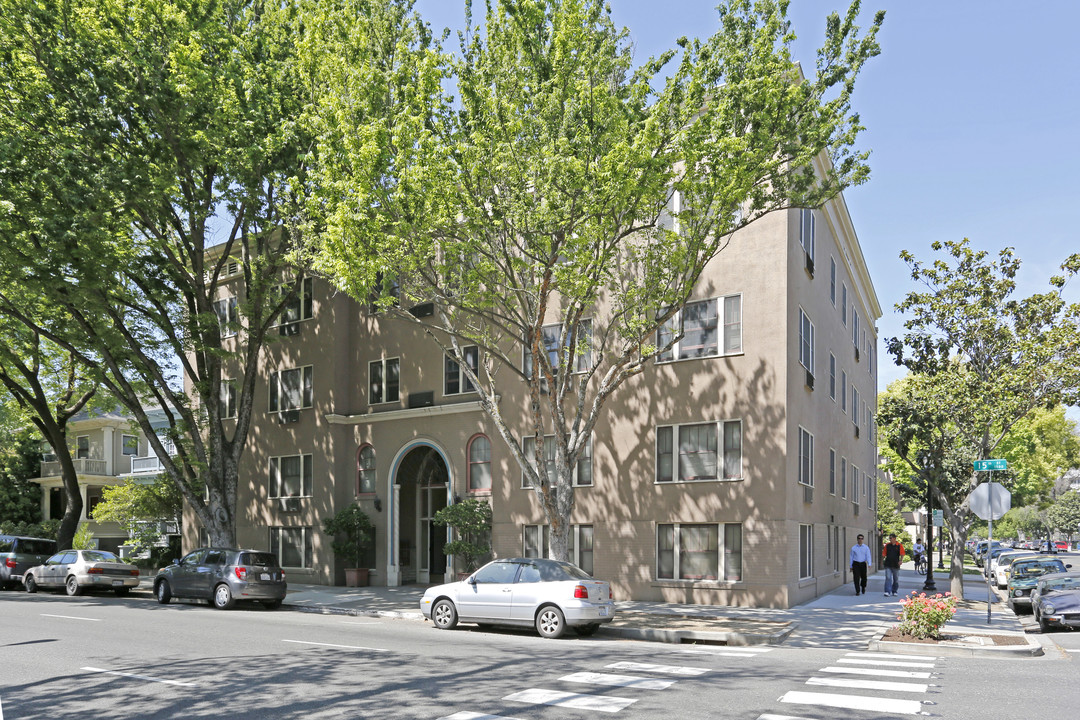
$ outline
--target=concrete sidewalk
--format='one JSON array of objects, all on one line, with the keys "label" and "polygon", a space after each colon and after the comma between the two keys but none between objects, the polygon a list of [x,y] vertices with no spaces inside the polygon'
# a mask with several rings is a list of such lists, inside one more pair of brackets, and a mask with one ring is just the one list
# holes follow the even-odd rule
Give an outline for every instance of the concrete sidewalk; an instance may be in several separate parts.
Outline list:
[{"label": "concrete sidewalk", "polygon": [[[866,594],[856,597],[849,584],[792,609],[742,608],[636,601],[617,602],[616,620],[600,629],[598,635],[662,642],[740,645],[783,644],[798,647],[825,647],[841,649],[873,649],[874,644],[888,646],[889,652],[984,655],[1006,654],[1024,656],[1043,654],[1038,636],[1026,636],[1018,619],[994,594],[990,621],[987,625],[985,582],[978,576],[965,577],[965,600],[953,619],[943,629],[943,634],[967,638],[953,643],[923,644],[882,642],[881,635],[896,624],[901,599],[913,591],[921,591],[925,579],[906,567],[900,573],[900,594],[896,597],[883,596],[884,573],[878,572],[869,578]],[[420,585],[354,588],[290,584],[285,606],[298,611],[334,614],[369,615],[423,621],[418,605],[426,587]],[[996,645],[986,640],[991,635],[1015,638],[1016,645]],[[948,590],[948,578],[935,576],[939,593]]]}]

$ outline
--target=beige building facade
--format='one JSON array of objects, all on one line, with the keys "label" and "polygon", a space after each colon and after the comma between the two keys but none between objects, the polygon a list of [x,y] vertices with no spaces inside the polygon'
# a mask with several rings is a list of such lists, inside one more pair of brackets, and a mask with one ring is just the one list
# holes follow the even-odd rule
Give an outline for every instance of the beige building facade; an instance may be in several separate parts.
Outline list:
[{"label": "beige building facade", "polygon": [[[842,196],[818,210],[774,212],[734,234],[731,244],[710,263],[679,323],[685,334],[670,354],[621,387],[607,404],[576,473],[572,559],[594,575],[611,581],[617,598],[742,606],[790,607],[849,582],[848,552],[858,532],[875,539],[877,348],[875,322],[882,313]],[[417,326],[382,317],[314,278],[262,357],[250,441],[241,464],[237,534],[241,545],[275,550],[295,583],[339,584],[345,569],[334,557],[321,521],[355,499],[376,523],[375,544],[368,559],[373,584],[437,583],[453,577],[454,567],[440,551],[447,532],[430,521],[437,509],[469,497],[485,498],[494,508],[493,547],[497,557],[546,554],[545,520],[539,501],[461,372]],[[499,402],[511,425],[526,402],[522,388],[508,385]],[[187,514],[185,549],[200,542],[196,519]]]}]

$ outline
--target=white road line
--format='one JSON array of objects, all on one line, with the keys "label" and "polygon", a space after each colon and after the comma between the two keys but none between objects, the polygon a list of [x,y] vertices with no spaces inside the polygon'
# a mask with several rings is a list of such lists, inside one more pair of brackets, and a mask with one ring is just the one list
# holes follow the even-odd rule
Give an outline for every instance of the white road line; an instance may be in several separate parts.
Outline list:
[{"label": "white road line", "polygon": [[786,703],[803,704],[877,712],[915,715],[922,711],[923,706],[920,701],[821,693],[814,693],[793,691],[787,693],[779,700]]},{"label": "white road line", "polygon": [[869,665],[873,665],[889,667],[935,668],[934,663],[901,662],[897,661],[882,661],[866,658],[841,658],[836,661],[842,663]]},{"label": "white road line", "polygon": [[443,716],[437,720],[518,720],[515,718],[479,713],[468,711],[461,711],[448,716]]},{"label": "white road line", "polygon": [[197,684],[193,683],[162,679],[143,675],[113,671],[91,667],[83,667],[81,670],[141,680],[185,687],[197,687]]},{"label": "white road line", "polygon": [[342,623],[348,625],[357,625],[361,626],[368,625],[375,625],[382,624],[378,621],[356,622],[347,621],[347,622]]},{"label": "white road line", "polygon": [[87,621],[100,622],[100,619],[82,617],[46,614],[41,614],[42,617],[49,617],[66,619],[81,620]]},{"label": "white road line", "polygon": [[558,678],[562,681],[604,686],[637,688],[641,689],[658,690],[667,689],[679,681],[673,680],[662,680],[631,676],[584,672],[578,672]]},{"label": "white road line", "polygon": [[644,671],[678,675],[684,675],[695,676],[707,674],[710,670],[690,667],[628,662],[619,662],[605,666],[611,669]]},{"label": "white road line", "polygon": [[917,692],[925,693],[930,685],[923,683],[911,683],[880,681],[851,678],[843,678],[827,677],[825,678],[812,678],[805,684],[812,685],[834,687],[854,688],[867,690],[882,691]]},{"label": "white road line", "polygon": [[363,646],[355,646],[315,642],[283,639],[282,642],[335,648],[357,650],[366,650],[378,652],[391,652],[390,650]]},{"label": "white road line", "polygon": [[756,720],[812,720],[814,719],[798,716],[778,715],[776,714],[768,713],[759,716]]},{"label": "white road line", "polygon": [[543,689],[531,689],[504,697],[503,700],[535,704],[551,705],[561,707],[612,713],[618,712],[632,704],[637,700],[607,696],[586,695]]},{"label": "white road line", "polygon": [[877,676],[897,678],[928,679],[932,677],[932,673],[928,672],[878,669],[846,667],[832,667],[821,668],[821,672],[852,674],[870,676]]},{"label": "white road line", "polygon": [[872,653],[860,652],[862,653],[846,653],[850,657],[860,657],[878,659],[890,659],[916,661],[935,661],[941,658],[937,656],[905,655],[896,654]]}]

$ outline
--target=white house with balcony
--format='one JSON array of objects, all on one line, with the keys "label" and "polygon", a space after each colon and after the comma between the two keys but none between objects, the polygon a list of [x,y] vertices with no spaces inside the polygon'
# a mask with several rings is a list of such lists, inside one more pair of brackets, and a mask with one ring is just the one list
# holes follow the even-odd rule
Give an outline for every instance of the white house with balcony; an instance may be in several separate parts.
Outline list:
[{"label": "white house with balcony", "polygon": [[[150,447],[146,437],[130,418],[117,411],[81,413],[70,421],[67,427],[69,443],[83,501],[83,513],[79,523],[88,522],[99,549],[115,552],[128,541],[128,533],[116,523],[98,523],[93,520],[93,510],[101,500],[103,487],[121,484],[129,477],[142,477],[151,483],[162,470],[162,463]],[[30,480],[42,486],[42,516],[47,519],[61,519],[66,507],[60,464],[46,444],[39,477]],[[165,413],[159,410],[149,413],[154,427],[166,427]]]}]

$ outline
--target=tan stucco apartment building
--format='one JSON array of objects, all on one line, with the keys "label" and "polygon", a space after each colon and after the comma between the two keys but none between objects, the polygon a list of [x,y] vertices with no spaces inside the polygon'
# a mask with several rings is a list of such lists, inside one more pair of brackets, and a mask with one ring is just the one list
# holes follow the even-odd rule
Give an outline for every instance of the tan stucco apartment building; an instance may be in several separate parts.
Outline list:
[{"label": "tan stucco apartment building", "polygon": [[[609,402],[576,475],[573,560],[612,584],[617,598],[783,608],[805,602],[848,581],[848,549],[859,532],[875,538],[877,347],[875,323],[882,313],[844,202],[840,196],[819,210],[774,212],[736,233],[730,245],[708,267],[692,300],[693,315],[710,329],[676,345],[670,355],[622,387]],[[241,467],[237,534],[240,544],[277,551],[292,582],[330,584],[343,581],[343,565],[334,558],[321,520],[356,499],[376,523],[376,542],[368,560],[373,584],[433,583],[453,576],[440,549],[447,535],[430,521],[437,509],[470,496],[487,498],[494,511],[493,546],[497,557],[546,553],[544,513],[464,376],[417,327],[377,315],[316,277],[283,323],[280,336],[263,354],[250,443]],[[509,386],[499,402],[505,417],[526,406],[522,389]],[[195,516],[188,514],[186,548],[199,542]]]}]

